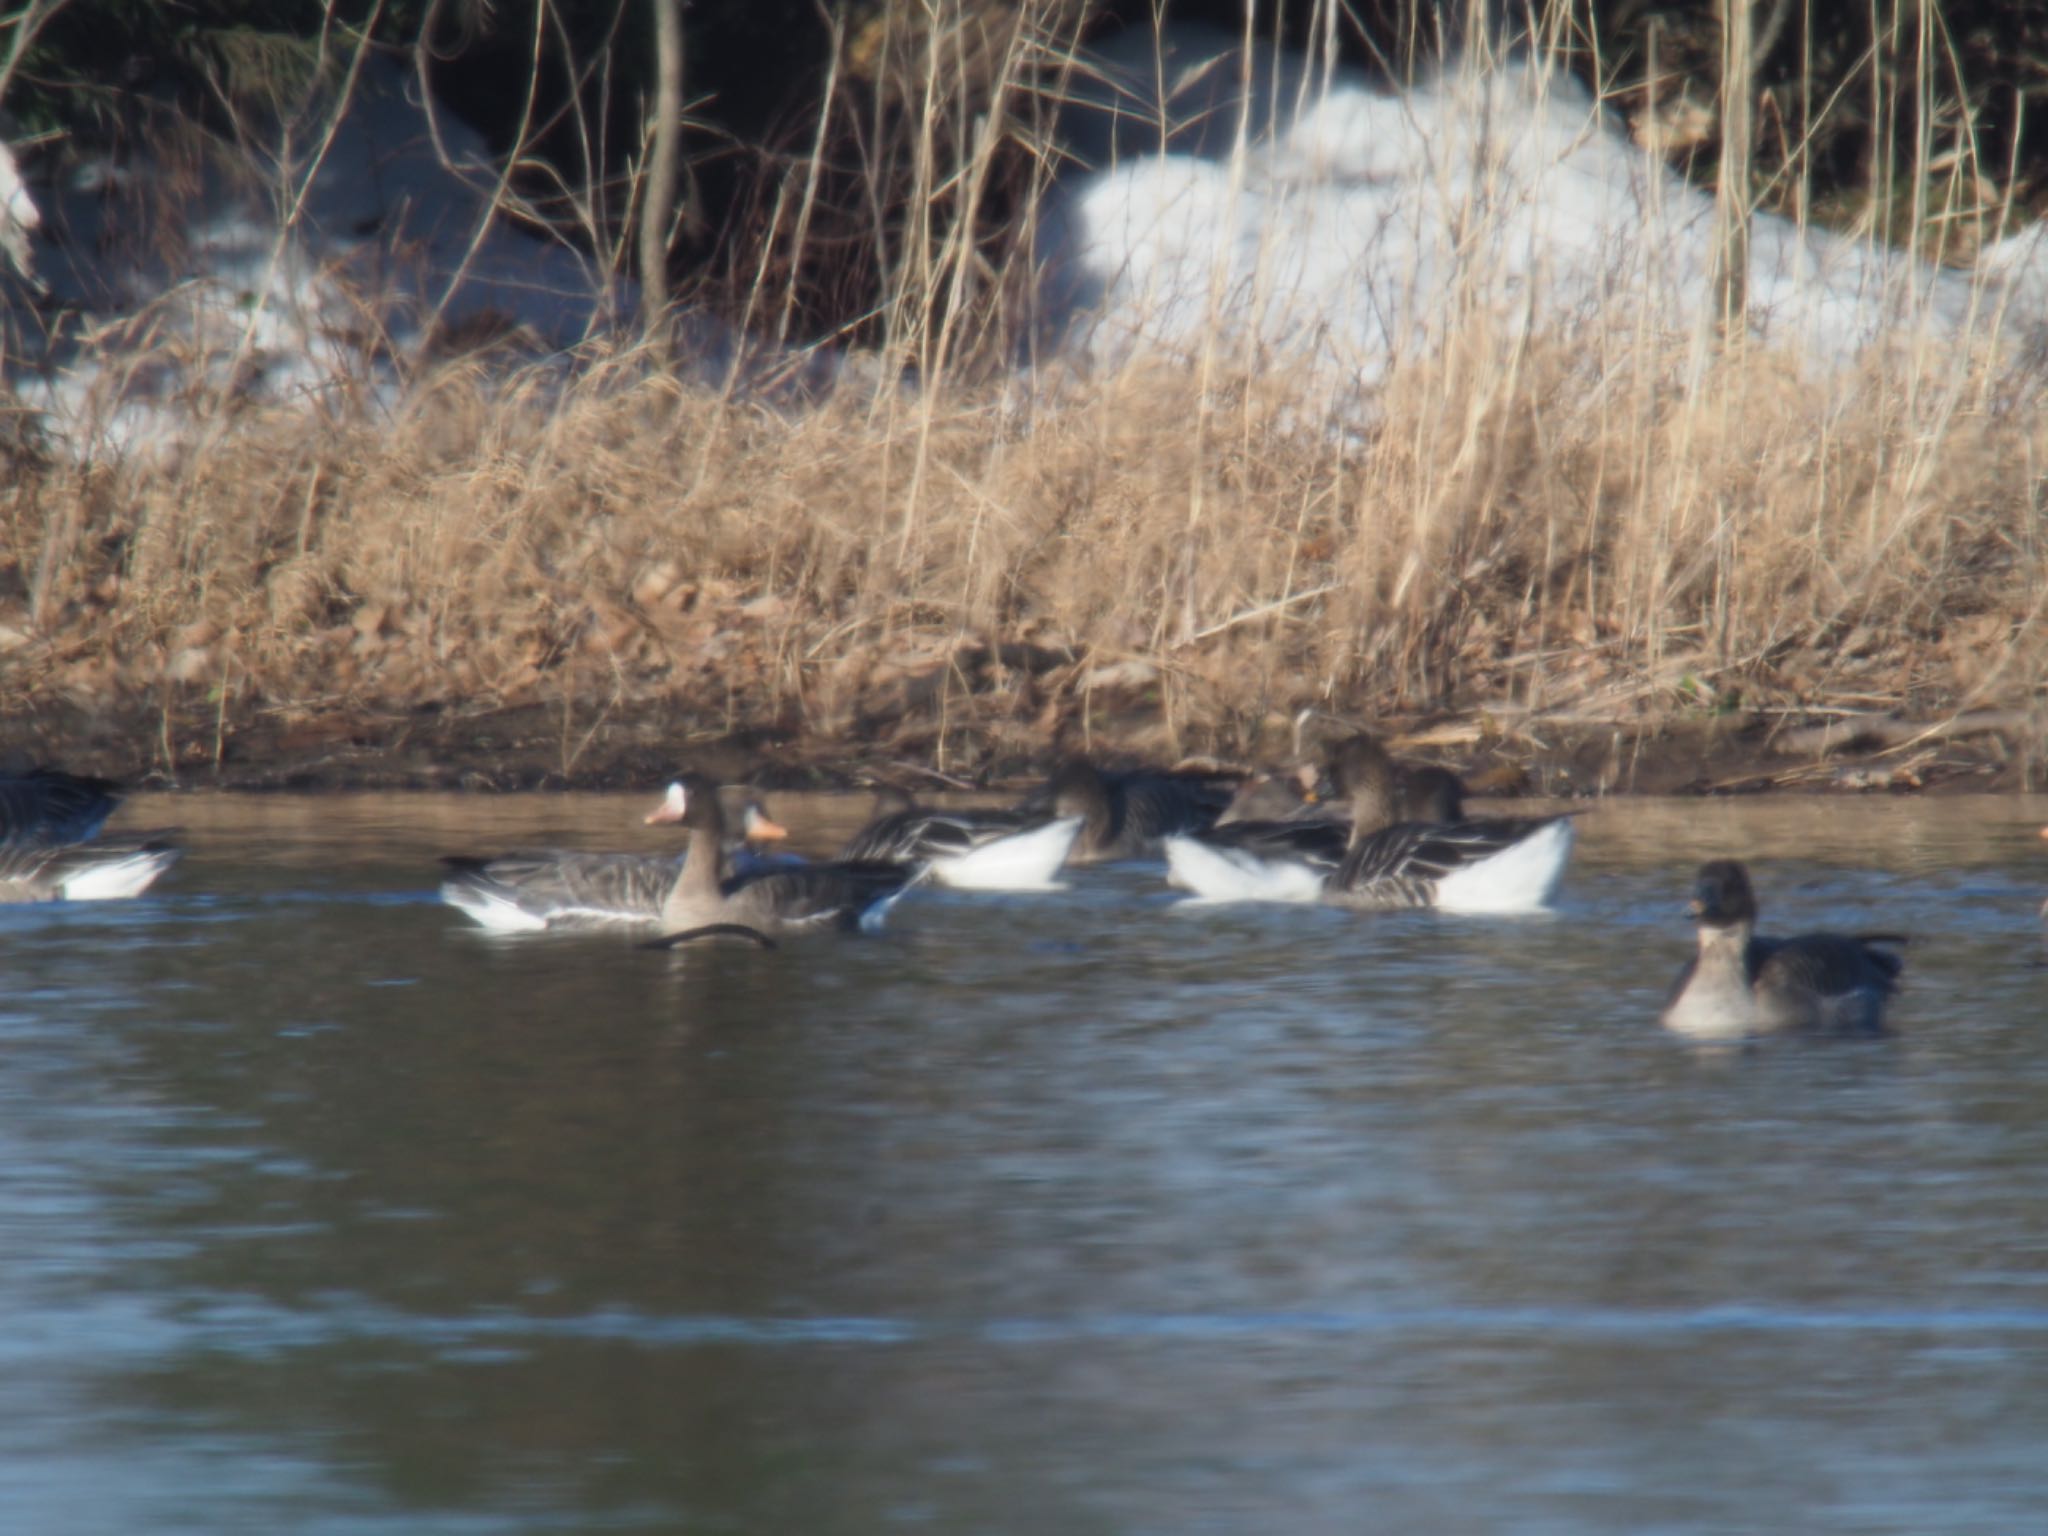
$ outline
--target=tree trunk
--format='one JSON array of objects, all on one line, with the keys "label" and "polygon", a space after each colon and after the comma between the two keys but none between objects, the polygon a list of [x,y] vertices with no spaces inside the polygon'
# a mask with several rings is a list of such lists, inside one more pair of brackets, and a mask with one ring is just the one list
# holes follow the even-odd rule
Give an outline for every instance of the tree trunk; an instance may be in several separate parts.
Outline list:
[{"label": "tree trunk", "polygon": [[683,110],[683,43],[680,0],[649,0],[654,13],[657,75],[651,143],[638,235],[638,256],[643,326],[648,340],[660,346],[670,298],[667,277],[668,239],[676,186]]}]

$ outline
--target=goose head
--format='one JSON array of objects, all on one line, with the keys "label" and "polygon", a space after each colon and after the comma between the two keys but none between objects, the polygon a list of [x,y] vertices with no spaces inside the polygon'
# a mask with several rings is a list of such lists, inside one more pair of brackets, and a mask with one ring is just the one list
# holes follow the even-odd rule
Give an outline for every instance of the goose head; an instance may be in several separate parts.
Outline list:
[{"label": "goose head", "polygon": [[1327,772],[1335,798],[1348,800],[1352,811],[1354,840],[1393,824],[1397,813],[1396,778],[1394,765],[1382,746],[1370,734],[1360,733],[1337,744],[1330,757]]},{"label": "goose head", "polygon": [[1732,929],[1753,925],[1757,916],[1757,907],[1752,887],[1744,865],[1734,860],[1714,860],[1703,864],[1697,872],[1693,894],[1688,910],[1703,928]]},{"label": "goose head", "polygon": [[749,843],[787,840],[789,834],[788,829],[770,818],[758,798],[750,797],[742,804],[741,821],[744,840]]},{"label": "goose head", "polygon": [[679,824],[692,831],[703,831],[722,836],[725,826],[725,817],[713,783],[702,775],[691,773],[682,775],[670,783],[660,804],[643,819],[647,825]]},{"label": "goose head", "polygon": [[1055,819],[1083,818],[1082,837],[1085,843],[1098,844],[1115,836],[1120,815],[1113,802],[1110,787],[1099,770],[1085,759],[1072,759],[1065,763],[1054,776],[1048,787]]}]

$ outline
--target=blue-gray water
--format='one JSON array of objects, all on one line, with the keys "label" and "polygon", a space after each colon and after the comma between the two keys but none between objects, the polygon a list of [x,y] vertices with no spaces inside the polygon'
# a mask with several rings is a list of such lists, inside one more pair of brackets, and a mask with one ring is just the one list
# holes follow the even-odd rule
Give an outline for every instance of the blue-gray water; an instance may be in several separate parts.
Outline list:
[{"label": "blue-gray water", "polygon": [[[0,909],[0,1531],[31,1533],[961,1532],[2015,1532],[2048,1524],[2048,977],[2035,963],[2048,864],[2040,799],[1612,803],[1591,812],[1555,919],[1457,920],[1280,909],[1180,910],[1151,870],[1088,871],[1055,897],[912,893],[884,936],[662,955],[609,938],[491,940],[433,899],[433,854],[523,845],[656,846],[632,798],[163,799],[124,810],[123,823],[182,820],[193,852],[148,898],[120,905]],[[1751,857],[1770,927],[1906,928],[1915,936],[1893,1038],[1700,1053],[1653,1022],[1691,934],[1682,910],[1693,863],[1719,853]],[[827,845],[860,807],[784,799],[771,808]]]}]

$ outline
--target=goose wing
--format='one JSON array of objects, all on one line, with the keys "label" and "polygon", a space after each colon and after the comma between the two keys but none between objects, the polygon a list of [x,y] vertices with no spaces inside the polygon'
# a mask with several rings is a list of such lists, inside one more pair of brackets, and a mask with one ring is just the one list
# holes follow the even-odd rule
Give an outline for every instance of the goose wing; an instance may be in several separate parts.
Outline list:
[{"label": "goose wing", "polygon": [[1439,887],[1509,853],[1530,847],[1541,854],[1530,869],[1511,868],[1515,889],[1498,896],[1479,894],[1463,905],[1469,910],[1507,910],[1540,905],[1554,885],[1571,845],[1571,820],[1567,817],[1468,820],[1441,824],[1416,822],[1400,823],[1365,837],[1352,847],[1331,881],[1333,895],[1352,904],[1390,907],[1439,905]]},{"label": "goose wing", "polygon": [[0,901],[98,900],[123,899],[140,894],[182,857],[182,849],[172,842],[168,833],[138,833],[94,842],[53,847],[0,849]]},{"label": "goose wing", "polygon": [[442,899],[495,927],[480,914],[504,905],[537,921],[522,925],[630,923],[647,924],[659,921],[663,902],[683,867],[686,856],[549,850],[510,853],[490,858],[451,856],[442,861],[449,873],[441,888]]},{"label": "goose wing", "polygon": [[918,863],[967,853],[997,839],[1042,823],[1044,819],[1014,808],[984,808],[950,811],[919,807],[887,814],[874,820],[854,835],[840,852],[840,862]]},{"label": "goose wing", "polygon": [[1853,936],[1829,933],[1814,933],[1779,939],[1753,939],[1750,956],[1755,985],[1798,989],[1825,998],[1867,991],[1883,996],[1895,992],[1903,964],[1902,957],[1878,945],[1898,941],[1891,936]]},{"label": "goose wing", "polygon": [[1349,840],[1349,827],[1339,820],[1292,818],[1283,820],[1242,820],[1219,824],[1199,836],[1200,840],[1215,846],[1235,849],[1262,859],[1292,858],[1333,872],[1343,863]]},{"label": "goose wing", "polygon": [[1746,960],[1754,996],[1773,1025],[1859,1035],[1882,1033],[1884,1004],[1895,990],[1902,963],[1898,956],[1875,946],[1878,940],[1816,932],[1782,939],[1752,938]]},{"label": "goose wing", "polygon": [[901,864],[869,861],[839,861],[741,875],[725,882],[724,891],[730,921],[757,928],[777,926],[791,928],[874,926],[891,902],[916,878],[916,871]]},{"label": "goose wing", "polygon": [[0,777],[0,850],[27,847],[43,848],[86,841],[94,837],[121,800],[112,781],[38,768],[30,772]]},{"label": "goose wing", "polygon": [[49,874],[67,854],[75,853],[78,845],[67,843],[46,843],[29,840],[21,842],[0,841],[0,886],[10,887],[13,899],[37,900],[54,899],[55,889],[46,889]]},{"label": "goose wing", "polygon": [[1447,828],[1423,823],[1400,823],[1368,835],[1349,850],[1328,883],[1331,897],[1352,904],[1392,907],[1414,907],[1431,905],[1436,879],[1459,864],[1459,844],[1443,836]]},{"label": "goose wing", "polygon": [[1172,774],[1131,774],[1113,782],[1113,793],[1122,795],[1125,834],[1150,841],[1174,834],[1209,831],[1229,804],[1233,793],[1230,785],[1215,780]]}]

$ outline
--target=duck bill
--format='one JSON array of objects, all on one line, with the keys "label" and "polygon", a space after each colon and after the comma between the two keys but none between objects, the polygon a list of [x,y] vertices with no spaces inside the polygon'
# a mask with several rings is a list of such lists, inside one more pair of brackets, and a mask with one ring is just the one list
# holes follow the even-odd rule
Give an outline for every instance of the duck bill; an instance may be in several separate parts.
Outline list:
[{"label": "duck bill", "polygon": [[757,815],[749,821],[747,832],[750,841],[777,841],[785,839],[790,835],[786,828],[763,815]]},{"label": "duck bill", "polygon": [[664,800],[644,818],[644,824],[653,825],[678,823],[683,819],[686,803],[686,795],[682,784],[678,782],[669,784]]}]

